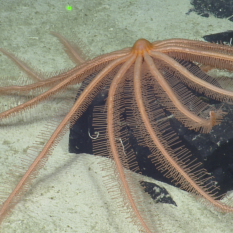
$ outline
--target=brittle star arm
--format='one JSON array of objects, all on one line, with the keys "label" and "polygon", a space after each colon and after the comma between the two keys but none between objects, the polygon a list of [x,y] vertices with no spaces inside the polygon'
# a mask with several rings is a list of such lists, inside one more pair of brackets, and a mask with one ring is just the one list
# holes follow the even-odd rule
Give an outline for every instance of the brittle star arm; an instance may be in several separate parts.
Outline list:
[{"label": "brittle star arm", "polygon": [[68,124],[72,124],[71,122],[73,118],[79,118],[75,115],[77,114],[81,115],[83,111],[82,110],[83,105],[88,98],[93,98],[92,94],[92,90],[99,85],[103,78],[113,69],[118,65],[126,61],[130,57],[127,55],[117,59],[113,61],[100,72],[89,84],[84,90],[79,97],[69,112],[64,118],[53,133],[38,155],[29,167],[22,178],[8,197],[1,207],[0,212],[0,223],[8,212],[13,208],[15,204],[27,189],[29,185],[30,181],[35,173],[42,167],[40,163],[44,161],[49,154],[53,151],[54,147],[59,141],[64,132],[65,129]]},{"label": "brittle star arm", "polygon": [[[165,158],[168,164],[173,167],[178,175],[176,177],[178,181],[182,182],[183,178],[187,183],[187,187],[185,188],[193,190],[193,192],[198,194],[202,196],[212,204],[216,207],[224,211],[233,211],[233,207],[232,207],[225,205],[218,201],[214,199],[206,192],[204,187],[199,186],[183,168],[177,163],[177,158],[176,160],[170,155],[157,136],[151,124],[147,114],[142,100],[143,100],[141,89],[141,85],[140,80],[141,70],[142,56],[139,55],[137,58],[135,67],[134,76],[134,89],[136,102],[143,122],[145,127],[153,142]],[[147,61],[149,56],[145,53],[144,58],[149,66],[151,66],[150,68],[151,72],[154,68],[154,67],[151,62]]]},{"label": "brittle star arm", "polygon": [[[22,104],[8,110],[1,113],[0,114],[0,119],[2,119],[6,118],[12,114],[18,112],[23,111],[24,109],[32,107],[34,105],[55,94],[62,89],[67,86],[75,80],[79,80],[76,82],[82,82],[83,80],[84,79],[79,79],[79,76],[82,77],[84,72],[89,69],[92,70],[93,68],[93,64],[94,62],[94,66],[97,66],[105,62],[109,62],[112,60],[116,59],[117,57],[121,57],[126,56],[127,52],[125,53],[115,53],[109,54],[105,56],[102,56],[102,59],[96,59],[91,61],[93,62],[88,62],[82,65],[76,70],[71,73],[72,72],[69,72],[70,76],[65,78],[65,79],[57,84],[53,87],[43,93],[32,99]],[[38,83],[33,84],[29,87],[36,87],[36,85],[48,85],[49,79],[48,81],[44,80],[42,84]],[[14,88],[24,89],[26,87],[17,87],[17,86]],[[9,89],[11,87],[5,87]],[[1,93],[1,89],[0,87],[0,91]]]}]

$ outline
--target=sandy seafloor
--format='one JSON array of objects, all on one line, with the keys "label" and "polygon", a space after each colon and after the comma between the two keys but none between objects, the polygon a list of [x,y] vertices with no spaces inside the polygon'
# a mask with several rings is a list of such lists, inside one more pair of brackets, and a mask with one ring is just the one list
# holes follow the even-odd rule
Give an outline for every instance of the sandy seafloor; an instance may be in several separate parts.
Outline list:
[{"label": "sandy seafloor", "polygon": [[[201,39],[203,35],[231,30],[233,23],[225,19],[217,19],[212,16],[205,18],[199,16],[194,13],[186,14],[191,7],[189,0],[151,0],[140,1],[136,0],[128,1],[124,0],[110,1],[104,0],[86,1],[68,0],[70,1],[52,0],[29,1],[25,0],[18,1],[14,0],[10,1],[0,0],[0,47],[12,52],[39,71],[46,74],[73,67],[74,63],[70,61],[57,39],[50,35],[50,31],[58,32],[74,41],[81,39],[93,56],[132,46],[135,41],[140,38],[145,38],[150,41],[161,40],[170,38]],[[89,155],[83,154],[77,155],[68,153],[68,136],[66,135],[55,151],[26,195],[15,207],[11,215],[4,220],[2,224],[1,233],[29,233],[66,232],[89,233],[138,233],[137,229],[125,217],[117,208],[115,203],[111,199],[103,183],[101,171],[97,162],[102,159]],[[189,194],[176,188],[165,185],[167,189],[177,204],[177,207],[166,204],[150,204],[150,209],[158,211],[160,220],[163,227],[158,229],[158,232],[176,233],[210,233],[224,233],[233,232],[233,216],[224,214],[210,210],[198,202]],[[35,108],[31,116],[37,116],[35,120],[17,123],[7,127],[0,127],[0,180],[4,178],[10,167],[24,157],[27,150],[47,121],[46,108],[56,109],[57,102],[53,102],[51,106],[47,105]],[[15,64],[5,56],[0,53],[0,85],[10,85],[20,83],[25,76]],[[0,96],[0,106],[9,105],[9,99]],[[73,11],[67,11],[65,7],[69,4],[73,7]],[[139,175],[134,175],[137,180]],[[156,214],[154,220],[157,221]]]}]

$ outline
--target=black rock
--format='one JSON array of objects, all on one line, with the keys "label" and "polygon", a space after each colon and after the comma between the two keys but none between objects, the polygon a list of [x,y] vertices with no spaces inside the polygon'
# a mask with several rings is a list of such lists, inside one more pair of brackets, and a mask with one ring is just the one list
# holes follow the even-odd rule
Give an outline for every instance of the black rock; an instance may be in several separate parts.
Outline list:
[{"label": "black rock", "polygon": [[220,18],[227,18],[233,15],[233,1],[227,0],[191,0],[191,3],[194,7],[195,8],[191,10],[193,11],[200,15],[204,17],[209,13],[213,14],[215,17]]}]

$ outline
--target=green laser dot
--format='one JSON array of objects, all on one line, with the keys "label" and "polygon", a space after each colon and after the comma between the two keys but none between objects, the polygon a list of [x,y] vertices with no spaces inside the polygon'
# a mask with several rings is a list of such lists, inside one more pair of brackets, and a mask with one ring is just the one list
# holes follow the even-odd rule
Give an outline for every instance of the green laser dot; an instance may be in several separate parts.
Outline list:
[{"label": "green laser dot", "polygon": [[73,10],[72,9],[72,6],[68,5],[67,7],[66,5],[66,9],[69,11]]}]

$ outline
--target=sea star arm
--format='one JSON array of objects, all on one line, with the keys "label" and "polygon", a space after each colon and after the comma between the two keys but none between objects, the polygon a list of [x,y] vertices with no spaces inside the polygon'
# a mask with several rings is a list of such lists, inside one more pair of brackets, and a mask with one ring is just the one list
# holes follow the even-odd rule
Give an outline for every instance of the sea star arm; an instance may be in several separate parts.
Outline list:
[{"label": "sea star arm", "polygon": [[[87,76],[89,74],[93,73],[93,66],[96,67],[100,66],[104,63],[110,62],[112,60],[117,59],[115,58],[126,56],[127,53],[122,52],[124,53],[120,54],[122,53],[115,54],[117,53],[107,54],[109,55],[98,57],[101,59],[96,59],[91,62],[88,62],[75,69],[67,74],[61,74],[61,77],[54,78],[37,83],[30,85],[28,90],[30,90],[31,87],[36,88],[51,84],[51,82],[56,81],[57,84],[48,90],[44,92],[36,97],[26,102],[8,110],[1,113],[0,114],[0,119],[2,119],[6,118],[14,113],[20,112],[27,108],[29,108],[35,105],[44,100],[52,95],[53,95],[70,84],[73,84],[74,82],[79,83],[83,81]],[[20,90],[27,88],[28,87],[17,87],[16,85],[15,89]],[[6,87],[4,90],[4,87],[2,88],[3,92],[7,89],[8,91],[11,87]],[[57,82],[60,78],[60,82],[57,83]],[[0,89],[0,94],[1,92],[1,87]],[[86,76],[84,72],[86,72]]]},{"label": "sea star arm", "polygon": [[115,67],[120,64],[124,62],[128,59],[129,55],[127,55],[113,61],[98,74],[85,89],[81,94],[69,112],[60,123],[55,130],[47,142],[42,148],[42,149],[35,159],[29,166],[28,170],[24,174],[24,175],[14,189],[7,198],[4,202],[0,209],[0,223],[8,213],[14,206],[18,201],[29,185],[30,182],[37,173],[40,168],[44,165],[47,160],[47,158],[52,152],[55,146],[59,141],[64,134],[64,130],[68,130],[69,127],[65,127],[69,124],[70,127],[85,110],[86,104],[90,98],[93,98],[93,90],[98,91],[96,89],[100,84],[103,78]]},{"label": "sea star arm", "polygon": [[[204,91],[206,95],[218,100],[233,100],[233,92],[218,87],[209,83],[204,80],[198,78],[186,69],[176,61],[165,54],[162,53],[157,51],[153,51],[152,50],[151,55],[160,59],[168,64],[176,70],[186,78],[187,79],[181,79],[188,85],[190,85],[190,81],[196,85],[198,90],[198,88],[202,88],[202,91]],[[222,59],[224,58],[225,59],[230,58],[230,62],[231,60],[233,63],[233,60],[232,56],[225,55]],[[208,52],[210,53],[207,55],[214,57],[216,54]],[[195,54],[198,55],[198,51],[195,51]]]},{"label": "sea star arm", "polygon": [[[199,195],[203,196],[207,200],[208,200],[210,204],[219,209],[223,211],[229,212],[233,212],[233,207],[228,206],[218,201],[213,198],[213,194],[210,194],[215,190],[208,191],[211,189],[204,186],[204,180],[199,179],[205,171],[200,171],[199,178],[196,178],[196,175],[192,174],[192,170],[198,166],[196,164],[188,166],[184,159],[178,158],[178,155],[174,155],[171,149],[168,149],[168,146],[163,145],[160,138],[156,135],[154,127],[150,122],[148,115],[144,106],[141,88],[141,83],[140,79],[141,67],[139,64],[141,63],[141,58],[138,56],[135,67],[134,80],[134,89],[135,97],[138,109],[147,133],[149,134],[152,141],[153,141],[151,149],[155,146],[159,149],[159,154],[157,151],[155,156],[158,161],[158,157],[162,157],[160,161],[163,161],[162,165],[167,172],[169,174],[178,182],[176,183],[182,184],[185,189]],[[152,67],[150,69],[152,73],[156,73],[152,71],[154,69],[153,62],[147,61],[151,59],[150,58],[145,52],[144,57],[148,65]],[[181,166],[178,164],[182,164]]]},{"label": "sea star arm", "polygon": [[[147,53],[145,53],[144,58],[152,75],[157,81],[169,98],[170,100],[178,110],[179,114],[177,117],[180,118],[183,123],[188,127],[197,130],[201,128],[203,132],[209,132],[211,129],[213,125],[213,121],[211,121],[211,118],[207,120],[200,117],[190,111],[182,104],[174,93],[172,89],[166,81],[162,75],[156,67],[153,60],[151,58]],[[160,58],[160,56],[155,56],[158,54],[155,52],[151,52],[151,55],[156,58]]]}]

